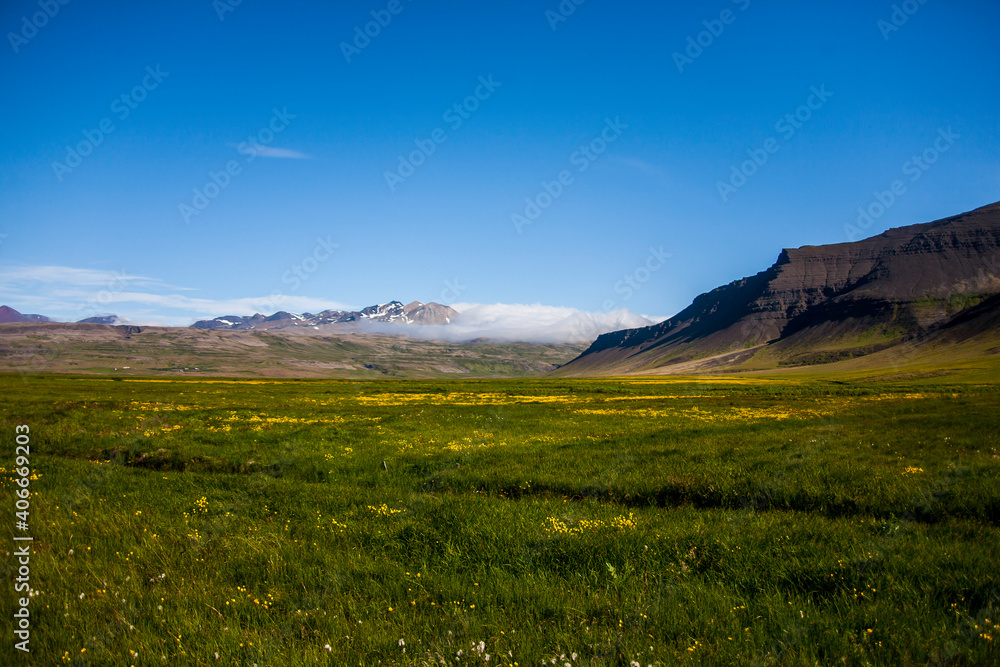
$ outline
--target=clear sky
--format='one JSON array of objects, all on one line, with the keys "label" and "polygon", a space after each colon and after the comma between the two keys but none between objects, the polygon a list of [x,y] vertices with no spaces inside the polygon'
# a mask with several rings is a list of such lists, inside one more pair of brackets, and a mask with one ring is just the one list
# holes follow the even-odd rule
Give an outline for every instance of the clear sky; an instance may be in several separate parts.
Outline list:
[{"label": "clear sky", "polygon": [[[812,3],[735,0],[683,3],[571,0],[444,2],[417,0],[326,2],[295,0],[194,0],[178,3],[9,0],[0,7],[0,122],[0,302],[67,320],[109,311],[136,320],[181,324],[216,315],[363,306],[394,299],[470,304],[538,304],[594,313],[615,310],[660,317],[676,313],[701,292],[768,267],[783,247],[840,242],[965,211],[1000,199],[1000,4],[992,0]],[[860,206],[877,213],[856,230]]]}]

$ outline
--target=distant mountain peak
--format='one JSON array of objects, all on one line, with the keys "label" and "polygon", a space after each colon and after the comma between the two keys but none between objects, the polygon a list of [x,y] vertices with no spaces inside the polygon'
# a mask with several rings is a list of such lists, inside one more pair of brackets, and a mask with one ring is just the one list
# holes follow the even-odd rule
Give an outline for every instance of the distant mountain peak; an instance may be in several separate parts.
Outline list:
[{"label": "distant mountain peak", "polygon": [[88,317],[77,322],[79,324],[95,324],[114,325],[118,323],[120,317],[113,315]]},{"label": "distant mountain peak", "polygon": [[51,322],[50,318],[36,314],[23,314],[8,306],[4,305],[0,307],[0,323],[27,322]]},{"label": "distant mountain peak", "polygon": [[404,307],[404,313],[414,324],[431,325],[441,325],[450,324],[453,318],[458,314],[455,310],[448,306],[432,302],[425,304],[418,301],[414,301]]}]

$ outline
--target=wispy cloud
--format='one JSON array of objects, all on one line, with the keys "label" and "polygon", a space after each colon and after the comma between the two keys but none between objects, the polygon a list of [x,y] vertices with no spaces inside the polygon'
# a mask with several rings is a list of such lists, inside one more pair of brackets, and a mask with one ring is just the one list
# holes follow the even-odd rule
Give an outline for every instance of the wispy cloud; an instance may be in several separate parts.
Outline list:
[{"label": "wispy cloud", "polygon": [[262,157],[292,159],[310,159],[310,156],[294,150],[282,148],[254,145],[253,149],[256,155]]},{"label": "wispy cloud", "polygon": [[241,153],[255,157],[261,157],[285,159],[312,159],[312,156],[306,154],[292,149],[261,145],[260,143],[255,142],[248,144],[237,144],[233,143],[227,144],[230,147],[239,150]]},{"label": "wispy cloud", "polygon": [[100,269],[85,269],[63,266],[42,265],[38,266],[21,266],[0,268],[0,289],[12,289],[28,283],[71,285],[82,287],[97,287],[112,288],[116,285],[152,285],[181,290],[193,289],[170,285],[159,279],[128,273],[123,270],[119,272]]},{"label": "wispy cloud", "polygon": [[74,321],[90,317],[113,314],[130,323],[186,326],[196,320],[224,315],[252,315],[257,312],[270,314],[280,310],[299,312],[318,312],[329,308],[344,309],[346,305],[332,300],[279,294],[265,296],[224,299],[197,297],[183,292],[197,291],[193,288],[173,285],[159,279],[125,272],[57,266],[18,266],[0,268],[0,289],[6,304],[21,311],[46,315],[58,320]]}]

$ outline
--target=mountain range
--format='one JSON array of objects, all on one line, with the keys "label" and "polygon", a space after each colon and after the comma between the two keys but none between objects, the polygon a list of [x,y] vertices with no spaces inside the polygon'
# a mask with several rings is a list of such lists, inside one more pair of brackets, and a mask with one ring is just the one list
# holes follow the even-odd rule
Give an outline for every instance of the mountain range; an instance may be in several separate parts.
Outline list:
[{"label": "mountain range", "polygon": [[416,300],[405,305],[398,301],[392,301],[386,304],[374,305],[358,311],[325,310],[317,314],[306,313],[298,314],[281,311],[267,317],[259,313],[252,316],[239,316],[231,315],[195,322],[192,327],[202,329],[266,330],[290,327],[331,327],[335,325],[349,325],[367,322],[392,323],[392,324],[439,325],[449,324],[458,313],[448,306],[432,302],[426,304]]},{"label": "mountain range", "polygon": [[[268,316],[258,313],[252,316],[229,315],[196,322],[191,326],[198,329],[267,330],[291,327],[309,327],[318,328],[330,325],[348,325],[355,323],[371,322],[413,325],[448,325],[459,313],[448,306],[432,302],[426,304],[416,300],[404,306],[400,301],[392,301],[388,303],[370,306],[358,311],[327,310],[317,314],[306,313],[298,314],[281,311]],[[41,322],[54,322],[49,317],[35,314],[24,314],[4,304],[0,309],[0,323]],[[119,323],[119,318],[113,314],[80,319],[76,324],[93,324],[114,325]]]},{"label": "mountain range", "polygon": [[1000,203],[934,222],[896,228],[862,241],[782,250],[772,267],[696,297],[690,306],[661,324],[600,335],[585,352],[558,371],[564,375],[602,375],[740,370],[823,363],[871,355],[904,343],[934,335],[954,336],[956,327],[974,334],[997,333],[995,325],[1000,296]]}]

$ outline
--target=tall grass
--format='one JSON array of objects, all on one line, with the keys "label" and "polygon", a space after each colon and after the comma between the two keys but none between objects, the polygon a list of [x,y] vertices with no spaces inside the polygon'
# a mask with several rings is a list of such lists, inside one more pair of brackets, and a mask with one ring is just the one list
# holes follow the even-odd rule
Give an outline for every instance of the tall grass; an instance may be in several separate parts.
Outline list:
[{"label": "tall grass", "polygon": [[[1,662],[90,665],[351,665],[500,664],[535,665],[804,664],[997,664],[1000,627],[998,391],[994,386],[770,380],[388,381],[119,381],[68,377],[4,378],[2,420],[10,442],[15,423],[32,429],[32,586],[32,655],[23,656],[6,641]],[[12,446],[0,496],[13,517]],[[0,566],[8,583],[15,577],[16,561],[8,555]],[[12,583],[1,614],[14,614]]]}]

